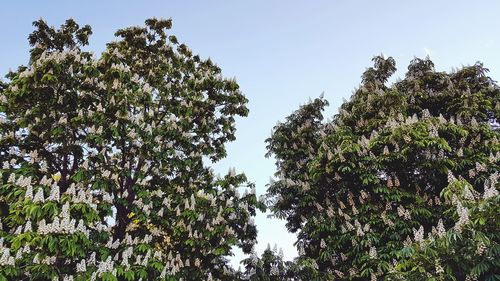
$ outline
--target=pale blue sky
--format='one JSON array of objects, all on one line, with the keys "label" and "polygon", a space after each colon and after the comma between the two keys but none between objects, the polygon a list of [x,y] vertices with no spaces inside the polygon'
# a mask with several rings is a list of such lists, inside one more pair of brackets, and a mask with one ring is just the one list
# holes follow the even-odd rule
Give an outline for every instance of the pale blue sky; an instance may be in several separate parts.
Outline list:
[{"label": "pale blue sky", "polygon": [[[381,53],[395,57],[399,70],[396,76],[402,76],[410,60],[415,56],[422,57],[429,53],[438,70],[448,71],[452,68],[481,61],[491,70],[490,75],[496,80],[500,80],[500,1],[436,1],[367,0],[363,1],[274,1],[270,0],[248,1],[88,1],[17,1],[0,3],[0,75],[4,75],[8,69],[26,63],[28,56],[27,36],[32,30],[31,22],[41,17],[56,27],[71,16],[81,24],[91,24],[94,33],[90,41],[90,48],[99,54],[118,28],[142,24],[147,17],[172,18],[174,26],[172,32],[201,56],[210,57],[220,66],[227,77],[235,77],[249,100],[250,116],[237,121],[237,140],[228,146],[229,157],[216,165],[217,171],[226,172],[230,166],[246,173],[249,179],[256,183],[258,194],[264,194],[268,181],[275,171],[273,159],[265,159],[265,140],[278,120],[282,120],[300,105],[324,92],[331,105],[327,111],[327,117],[336,112],[343,98],[348,98],[359,83],[362,72],[371,65],[371,58]],[[262,213],[256,220],[259,232],[257,249],[259,253],[270,243],[282,247],[288,260],[297,254],[293,246],[295,236],[286,232],[283,222],[268,219]]]}]

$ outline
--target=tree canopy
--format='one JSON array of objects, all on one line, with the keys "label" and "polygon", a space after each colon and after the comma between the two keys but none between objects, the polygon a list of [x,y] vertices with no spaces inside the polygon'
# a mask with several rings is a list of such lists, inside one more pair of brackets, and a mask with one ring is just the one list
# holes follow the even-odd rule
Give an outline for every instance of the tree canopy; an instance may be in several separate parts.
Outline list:
[{"label": "tree canopy", "polygon": [[[443,190],[457,178],[469,186],[469,199],[478,199],[487,189],[496,191],[484,204],[491,206],[490,212],[499,211],[494,202],[498,202],[498,174],[500,155],[499,137],[500,88],[487,74],[488,70],[480,63],[448,73],[436,71],[431,59],[413,59],[404,77],[388,87],[387,82],[396,70],[394,58],[378,56],[373,59],[375,65],[367,69],[362,76],[362,83],[349,100],[343,103],[338,113],[329,121],[324,122],[322,110],[329,103],[321,97],[303,106],[276,126],[267,142],[269,155],[276,157],[277,181],[270,183],[267,196],[271,209],[277,217],[286,219],[288,229],[298,235],[297,246],[301,257],[315,260],[323,279],[361,280],[385,278],[388,273],[423,265],[417,258],[406,266],[400,265],[415,249],[410,246],[422,240],[424,234],[433,235],[432,228],[448,230],[457,224],[456,208],[460,211],[458,225],[465,227],[467,215],[478,220],[484,235],[460,233],[453,235],[453,246],[429,256],[427,261],[443,263],[427,273],[437,277],[441,267],[448,275],[460,280],[467,278],[499,278],[499,222],[496,216],[466,204],[454,207],[458,202],[447,197]],[[484,259],[475,259],[469,251],[454,249],[464,238],[469,246],[477,248],[479,243],[488,244]],[[448,251],[454,251],[454,257],[447,256]],[[481,269],[473,267],[481,262]],[[414,280],[423,280],[421,275]]]},{"label": "tree canopy", "polygon": [[145,20],[145,26],[121,29],[116,32],[117,40],[109,43],[99,57],[84,49],[92,32],[89,26],[80,27],[74,20],[67,20],[58,30],[42,20],[34,22],[35,30],[29,37],[31,47],[29,64],[7,74],[7,79],[0,87],[0,280],[192,280],[233,278],[226,258],[234,245],[249,253],[255,243],[256,231],[253,219],[257,207],[264,207],[256,199],[254,186],[242,175],[231,171],[223,177],[215,176],[209,164],[226,156],[225,144],[235,138],[235,116],[247,116],[246,100],[235,80],[224,78],[219,67],[209,59],[203,59],[168,33],[172,20],[154,19]]},{"label": "tree canopy", "polygon": [[[42,20],[34,21],[35,30],[28,37],[30,45],[29,63],[9,72],[0,87],[0,280],[255,280],[500,280],[499,162],[500,158],[500,86],[487,75],[488,69],[479,63],[449,72],[436,71],[432,60],[415,58],[410,64],[404,77],[389,85],[388,81],[396,70],[395,59],[378,56],[373,59],[374,65],[363,72],[361,85],[333,117],[325,122],[322,111],[329,103],[323,96],[305,104],[276,126],[267,141],[268,155],[276,158],[276,180],[269,184],[264,203],[256,198],[254,185],[232,169],[224,176],[216,176],[210,166],[226,156],[226,144],[235,139],[235,117],[248,115],[247,101],[235,80],[223,77],[220,68],[209,59],[202,59],[170,33],[172,21],[152,18],[145,21],[145,25],[120,29],[98,57],[86,49],[93,30],[70,19],[58,28],[52,27]],[[254,252],[257,230],[253,219],[258,209],[265,210],[267,205],[276,217],[286,220],[288,230],[297,233],[298,258],[285,262],[282,253],[268,247],[260,257]],[[243,269],[235,270],[229,266],[227,258],[236,246],[250,256],[242,261]]]}]

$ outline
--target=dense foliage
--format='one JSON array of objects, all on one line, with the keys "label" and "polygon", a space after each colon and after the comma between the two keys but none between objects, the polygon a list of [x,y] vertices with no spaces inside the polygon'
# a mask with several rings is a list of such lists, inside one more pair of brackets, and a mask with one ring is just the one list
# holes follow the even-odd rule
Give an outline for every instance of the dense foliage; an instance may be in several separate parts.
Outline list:
[{"label": "dense foliage", "polygon": [[[288,230],[298,233],[297,245],[301,259],[314,259],[323,279],[375,280],[386,277],[388,272],[411,270],[413,265],[425,267],[416,256],[405,265],[399,261],[407,259],[413,251],[407,249],[439,223],[445,230],[455,226],[457,214],[441,194],[454,178],[468,182],[470,189],[482,195],[486,186],[496,191],[499,183],[490,176],[499,170],[500,150],[499,137],[500,87],[486,75],[487,71],[480,63],[449,73],[436,71],[430,59],[414,59],[410,64],[405,77],[390,86],[385,85],[396,69],[394,59],[374,57],[374,66],[364,72],[361,85],[349,100],[343,103],[338,114],[330,121],[323,122],[322,110],[329,103],[321,97],[303,106],[274,128],[272,136],[267,140],[269,155],[275,155],[277,168],[277,181],[271,183],[268,190],[268,202],[276,216],[287,220]],[[435,241],[439,249],[430,253],[429,259],[440,257],[447,274],[461,280],[472,274],[481,279],[498,274],[498,250],[500,229],[498,219],[498,195],[472,206],[463,203],[460,210],[479,221],[478,231],[465,229],[463,234],[452,243]],[[461,249],[464,244],[470,245],[482,242],[493,250],[484,252],[485,258],[476,259],[468,254],[471,249]],[[453,261],[446,257],[450,252],[454,254]]]},{"label": "dense foliage", "polygon": [[486,181],[483,194],[479,194],[466,180],[457,180],[450,174],[450,184],[442,191],[442,197],[446,205],[450,206],[447,212],[454,217],[455,225],[446,231],[441,221],[437,223],[425,240],[423,231],[419,231],[412,244],[405,246],[400,252],[401,259],[388,279],[398,280],[500,280],[500,243],[500,222],[497,217],[500,212],[500,197],[497,187],[499,175],[497,171]]},{"label": "dense foliage", "polygon": [[238,246],[248,253],[255,242],[256,230],[252,217],[262,204],[257,202],[252,185],[246,182],[245,176],[231,171],[223,177],[216,177],[206,164],[225,157],[225,143],[234,139],[234,116],[247,116],[246,100],[235,81],[222,77],[220,68],[209,60],[203,60],[166,31],[172,26],[170,20],[147,19],[145,27],[122,28],[116,32],[117,40],[108,44],[104,52],[98,58],[84,49],[92,32],[89,26],[81,27],[70,19],[58,29],[49,26],[42,20],[34,22],[36,29],[28,38],[31,45],[29,64],[9,73],[0,88],[0,280],[203,280],[230,278],[225,256],[230,255],[232,246]]}]

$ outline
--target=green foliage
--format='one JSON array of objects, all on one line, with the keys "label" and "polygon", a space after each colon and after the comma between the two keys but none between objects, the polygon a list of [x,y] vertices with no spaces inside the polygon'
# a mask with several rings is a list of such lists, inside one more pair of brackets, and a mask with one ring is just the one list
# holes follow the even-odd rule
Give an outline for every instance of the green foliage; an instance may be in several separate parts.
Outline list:
[{"label": "green foliage", "polygon": [[[298,235],[297,245],[301,257],[314,260],[323,279],[335,279],[362,280],[382,278],[393,269],[395,262],[402,256],[410,257],[416,250],[405,246],[412,243],[413,237],[421,232],[428,232],[441,220],[447,229],[456,219],[440,195],[449,182],[448,173],[468,182],[478,192],[483,192],[484,185],[490,175],[498,171],[500,156],[499,137],[500,87],[486,75],[487,70],[480,63],[449,73],[435,71],[433,63],[428,59],[416,59],[412,61],[404,78],[390,86],[384,85],[396,69],[393,58],[374,57],[374,66],[363,73],[362,84],[349,101],[345,101],[331,121],[323,122],[322,110],[329,103],[321,97],[303,106],[274,128],[272,135],[267,141],[268,155],[276,158],[278,180],[270,184],[268,190],[268,203],[275,215],[286,220],[288,229]],[[496,220],[485,234],[498,233],[500,229]],[[481,274],[486,277],[495,267],[491,264]],[[492,245],[498,246],[498,237],[494,235],[490,238]],[[457,250],[457,266],[465,260]],[[461,276],[462,271],[454,269],[451,275]]]},{"label": "green foliage", "polygon": [[400,251],[400,262],[396,265],[395,269],[389,276],[391,280],[419,280],[435,278],[433,280],[496,280],[500,278],[500,236],[499,231],[500,223],[497,217],[500,212],[500,197],[498,193],[498,173],[492,175],[488,181],[484,195],[479,195],[467,181],[454,181],[443,190],[442,194],[449,206],[447,213],[453,216],[455,222],[455,226],[445,231],[442,225],[432,230],[427,239],[408,245]]},{"label": "green foliage", "polygon": [[[58,30],[42,20],[34,22],[35,30],[29,37],[31,47],[29,64],[7,74],[8,81],[0,83],[0,279],[17,280],[172,280],[226,279],[232,278],[225,256],[230,255],[232,246],[238,246],[248,253],[255,242],[256,228],[251,221],[256,209],[265,207],[255,197],[253,184],[248,183],[245,176],[232,171],[223,177],[216,177],[208,165],[226,156],[225,143],[235,139],[235,116],[247,116],[246,99],[233,79],[224,78],[219,67],[210,60],[204,60],[167,32],[171,25],[171,20],[147,19],[144,27],[131,27],[116,31],[117,40],[107,44],[105,51],[98,57],[84,50],[92,32],[89,26],[80,27],[74,20],[67,20]],[[240,189],[247,187],[251,191],[240,196]]]}]

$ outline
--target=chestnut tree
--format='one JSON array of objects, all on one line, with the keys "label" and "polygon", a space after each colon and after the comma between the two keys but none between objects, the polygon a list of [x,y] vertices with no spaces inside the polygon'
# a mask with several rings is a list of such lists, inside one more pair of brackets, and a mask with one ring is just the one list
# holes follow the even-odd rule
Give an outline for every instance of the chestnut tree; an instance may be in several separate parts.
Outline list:
[{"label": "chestnut tree", "polygon": [[[456,212],[441,195],[453,178],[468,182],[477,194],[482,194],[486,186],[495,190],[499,188],[498,181],[491,179],[491,175],[498,171],[500,158],[500,87],[487,74],[488,70],[479,63],[456,70],[451,73],[436,71],[431,59],[413,59],[404,78],[389,86],[387,82],[396,70],[394,58],[378,56],[373,59],[375,65],[367,69],[362,76],[362,83],[349,100],[343,103],[338,113],[329,121],[324,122],[322,110],[329,103],[321,97],[303,106],[276,126],[267,142],[269,155],[276,157],[277,179],[268,186],[268,203],[276,217],[286,219],[288,229],[298,235],[297,245],[300,258],[316,260],[319,274],[325,279],[358,280],[376,280],[386,277],[388,272],[404,269],[398,261],[410,254],[402,250],[421,239],[441,222],[444,229],[451,229],[456,223]],[[498,220],[482,222],[488,224],[489,246],[496,250],[490,252],[490,258],[498,260],[499,236],[492,233],[500,233]],[[463,281],[471,272],[475,265],[460,266],[459,261],[454,267],[450,265],[448,275]],[[475,275],[479,278],[492,276],[499,265],[489,262]],[[467,257],[463,262],[481,262]],[[456,252],[458,260],[466,252]]]},{"label": "chestnut tree", "polygon": [[92,32],[89,26],[80,27],[74,20],[68,20],[59,28],[50,27],[44,20],[34,21],[35,31],[29,35],[30,51],[29,64],[8,73],[0,88],[0,280],[204,280],[233,278],[226,259],[234,245],[240,247],[249,253],[256,240],[256,228],[252,221],[257,207],[264,207],[256,199],[254,186],[243,176],[231,170],[224,176],[215,176],[210,164],[226,156],[225,144],[235,139],[235,116],[247,116],[246,99],[235,80],[224,78],[219,67],[209,59],[202,59],[169,33],[172,20],[154,19],[145,20],[145,25],[117,30],[116,41],[110,42],[99,57],[84,49]]}]

